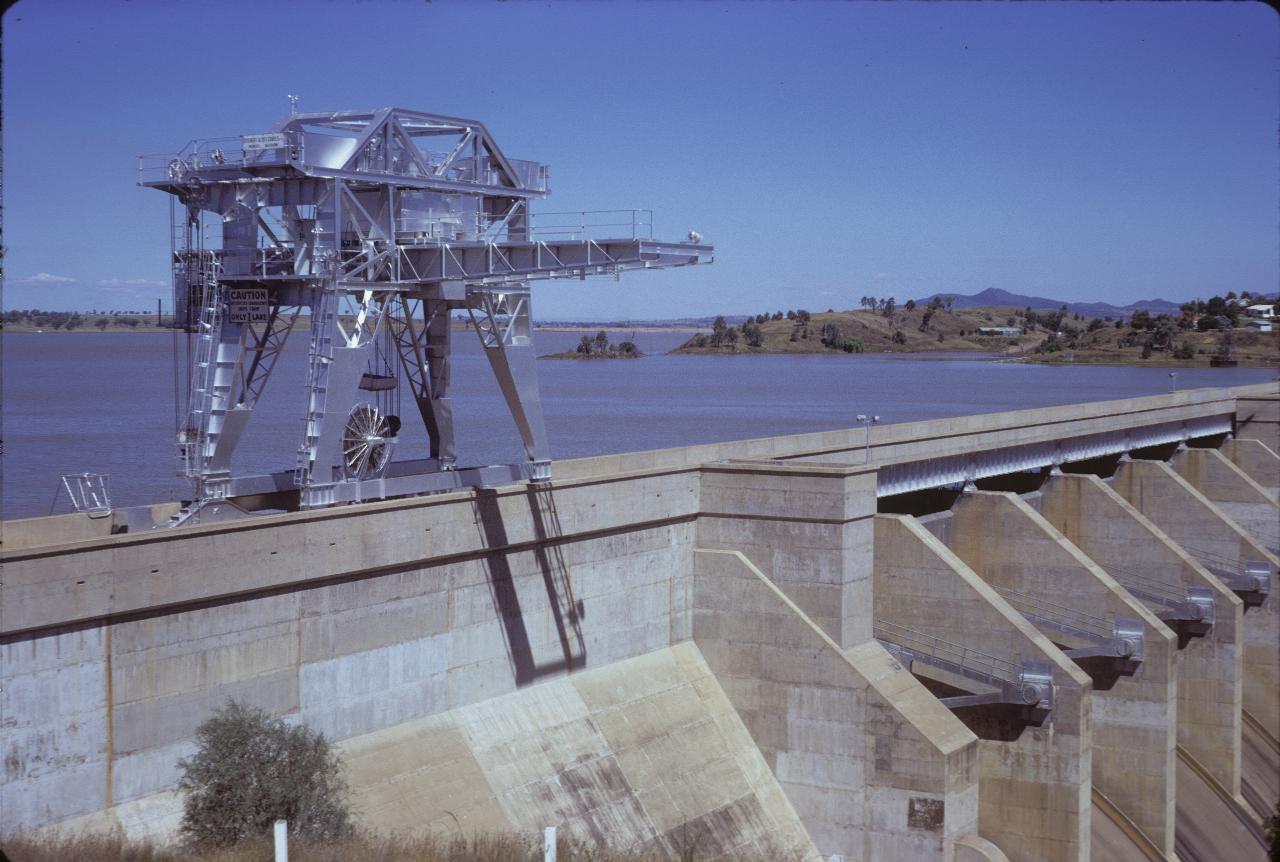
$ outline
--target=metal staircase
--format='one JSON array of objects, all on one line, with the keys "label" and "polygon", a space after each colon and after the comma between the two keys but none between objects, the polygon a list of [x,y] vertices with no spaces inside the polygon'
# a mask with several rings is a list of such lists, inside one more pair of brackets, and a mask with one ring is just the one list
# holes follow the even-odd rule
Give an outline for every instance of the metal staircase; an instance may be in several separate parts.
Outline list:
[{"label": "metal staircase", "polygon": [[878,618],[873,625],[873,636],[913,672],[916,663],[939,669],[947,673],[979,684],[985,691],[940,698],[940,702],[951,709],[992,704],[1006,704],[1029,708],[1045,716],[1052,710],[1053,692],[1051,669],[1047,662],[1021,659],[1009,660],[992,655]]},{"label": "metal staircase", "polygon": [[[298,451],[293,483],[299,488],[309,487],[315,452],[319,440],[326,407],[329,370],[333,359],[335,323],[339,296],[336,290],[325,289],[317,292],[317,302],[312,311],[311,334],[306,390],[309,394],[303,439]],[[324,493],[318,487],[313,493]],[[328,482],[331,477],[325,476],[323,481]]]},{"label": "metal staircase", "polygon": [[199,248],[186,252],[188,280],[198,283],[201,303],[192,360],[192,375],[186,427],[179,430],[179,447],[184,475],[197,480],[204,474],[208,459],[216,440],[216,432],[212,421],[216,408],[216,394],[219,384],[218,365],[226,358],[220,356],[219,344],[222,319],[222,305],[219,294],[220,263],[213,252]]},{"label": "metal staircase", "polygon": [[1183,544],[1184,549],[1194,556],[1210,572],[1220,579],[1225,585],[1239,596],[1247,607],[1255,607],[1264,603],[1270,591],[1271,567],[1267,561],[1248,559],[1238,560],[1213,551]]},{"label": "metal staircase", "polygon": [[1183,587],[1179,584],[1164,581],[1128,570],[1109,565],[1106,570],[1120,585],[1151,608],[1159,618],[1167,622],[1178,623],[1191,634],[1205,635],[1215,620],[1215,602],[1211,591],[1206,588],[1192,587]]},{"label": "metal staircase", "polygon": [[997,587],[993,587],[1003,598],[1039,629],[1047,629],[1080,641],[1084,641],[1090,645],[1064,648],[1063,653],[1072,658],[1103,657],[1124,660],[1129,663],[1141,663],[1144,653],[1143,629],[1140,620],[1117,618],[1110,622],[1043,599],[1028,593]]}]

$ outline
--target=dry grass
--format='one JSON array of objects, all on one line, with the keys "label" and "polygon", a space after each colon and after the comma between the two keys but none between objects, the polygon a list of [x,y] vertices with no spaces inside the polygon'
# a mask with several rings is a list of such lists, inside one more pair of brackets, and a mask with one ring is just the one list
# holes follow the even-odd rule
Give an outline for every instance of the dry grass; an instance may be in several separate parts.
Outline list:
[{"label": "dry grass", "polygon": [[[345,841],[329,844],[312,844],[290,837],[290,862],[482,862],[543,862],[541,842],[514,835],[485,835],[468,838],[384,838],[362,835]],[[11,862],[197,862],[272,862],[274,857],[270,839],[245,843],[223,850],[196,851],[182,846],[127,841],[117,836],[82,836],[73,838],[16,838],[5,841],[1,848]],[[556,856],[561,862],[707,862],[712,854],[700,854],[695,846],[674,855],[659,851],[637,852],[610,850],[562,841]],[[758,857],[733,855],[735,862],[778,862],[774,854]]]}]

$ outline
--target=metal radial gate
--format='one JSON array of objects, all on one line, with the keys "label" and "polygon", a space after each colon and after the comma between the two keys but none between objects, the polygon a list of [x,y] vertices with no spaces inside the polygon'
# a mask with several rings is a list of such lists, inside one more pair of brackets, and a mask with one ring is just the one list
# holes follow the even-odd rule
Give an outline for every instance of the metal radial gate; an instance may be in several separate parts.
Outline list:
[{"label": "metal radial gate", "polygon": [[[535,215],[529,203],[548,194],[546,165],[506,157],[480,122],[395,108],[293,115],[267,133],[192,142],[176,154],[140,157],[140,184],[174,195],[173,256],[176,325],[189,332],[187,415],[178,432],[180,472],[193,482],[193,499],[180,521],[223,499],[271,499],[296,492],[302,508],[477,485],[549,478],[549,453],[536,380],[529,284],[534,279],[615,275],[624,270],[710,263],[714,249],[691,232],[687,243],[655,240],[645,211]],[[479,337],[522,440],[527,461],[499,467],[458,468],[450,390],[451,317],[459,310]],[[309,314],[306,410],[293,469],[260,476],[235,475],[231,459],[288,338]],[[392,412],[395,392],[406,386],[427,430],[430,451],[415,459],[392,460],[401,419]]]}]

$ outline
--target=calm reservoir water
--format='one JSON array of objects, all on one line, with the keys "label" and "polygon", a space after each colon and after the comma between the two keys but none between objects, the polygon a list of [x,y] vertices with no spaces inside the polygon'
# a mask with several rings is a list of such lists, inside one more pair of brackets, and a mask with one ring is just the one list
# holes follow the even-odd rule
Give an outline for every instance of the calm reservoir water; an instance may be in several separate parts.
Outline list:
[{"label": "calm reservoir water", "polygon": [[[553,457],[565,458],[850,427],[857,412],[876,413],[887,423],[1153,394],[1169,390],[1168,368],[1056,366],[996,362],[969,354],[943,361],[937,355],[663,356],[688,336],[683,333],[612,332],[612,339],[634,338],[647,358],[615,361],[539,361],[538,370]],[[5,519],[48,514],[62,473],[108,473],[114,504],[130,505],[182,498],[190,487],[175,475],[172,338],[164,333],[83,333],[6,333],[2,344],[3,408],[2,515]],[[458,331],[454,351],[454,401],[460,464],[507,463],[523,459],[520,442],[476,338]],[[291,468],[301,426],[307,339],[295,336],[281,360],[237,454],[237,472],[268,472]],[[1178,388],[1237,385],[1275,380],[1274,370],[1196,368],[1178,370]],[[405,419],[397,458],[425,456],[426,437],[408,396],[399,414]],[[540,354],[571,349],[582,333],[538,332]],[[63,496],[57,511],[68,510]]]}]

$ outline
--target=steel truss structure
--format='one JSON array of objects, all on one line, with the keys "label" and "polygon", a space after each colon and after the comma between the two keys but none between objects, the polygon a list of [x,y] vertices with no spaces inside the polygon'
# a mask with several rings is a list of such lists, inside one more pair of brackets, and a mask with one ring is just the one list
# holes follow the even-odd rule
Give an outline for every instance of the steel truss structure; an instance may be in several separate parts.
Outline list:
[{"label": "steel truss structure", "polygon": [[[656,241],[647,211],[534,214],[530,202],[548,195],[547,166],[506,157],[481,122],[396,108],[290,115],[265,134],[191,142],[179,153],[139,157],[139,184],[173,194],[174,323],[189,332],[186,419],[177,432],[181,472],[193,482],[193,501],[179,521],[201,512],[229,511],[222,501],[296,494],[301,508],[507,482],[547,480],[550,459],[536,379],[529,282],[537,279],[618,275],[621,271],[711,263],[714,249],[691,231],[687,241]],[[458,466],[450,388],[451,317],[460,311],[478,336],[522,439],[526,460],[516,465],[465,469]],[[232,456],[303,311],[310,315],[305,412],[293,469],[255,477],[234,474]],[[392,460],[400,424],[392,395],[406,385],[426,428],[430,450],[410,460]]]}]

